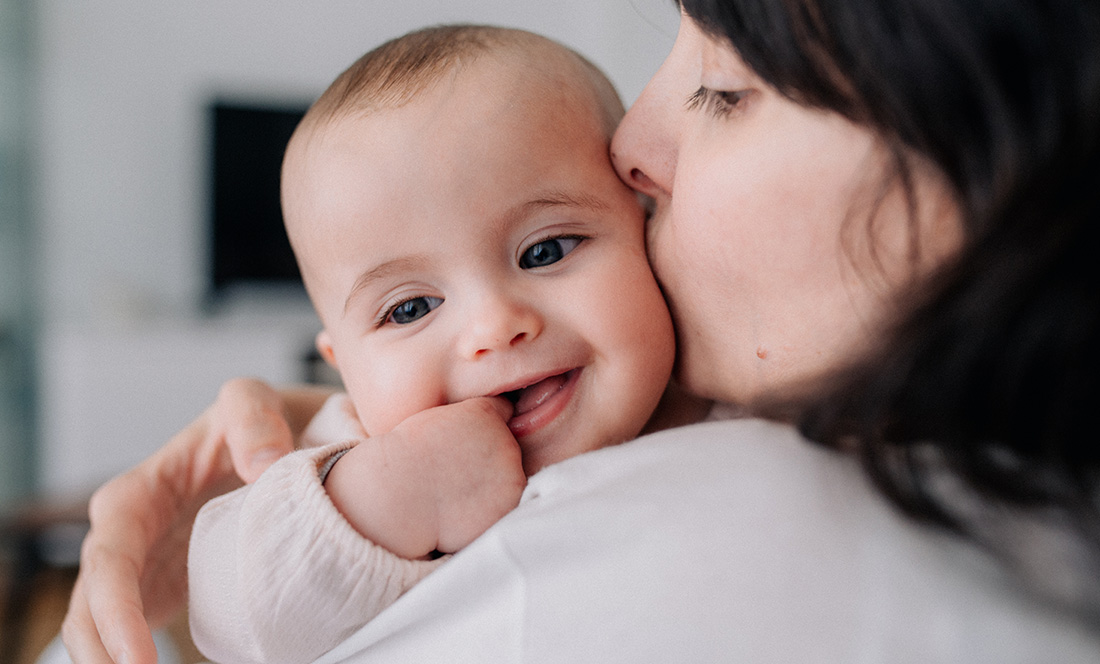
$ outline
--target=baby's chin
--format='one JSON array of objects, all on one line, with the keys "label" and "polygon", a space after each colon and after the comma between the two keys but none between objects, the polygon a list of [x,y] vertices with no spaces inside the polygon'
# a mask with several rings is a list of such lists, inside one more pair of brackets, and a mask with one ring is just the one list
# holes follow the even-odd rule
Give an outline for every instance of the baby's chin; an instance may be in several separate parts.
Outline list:
[{"label": "baby's chin", "polygon": [[568,443],[544,445],[537,450],[528,448],[520,441],[521,451],[525,475],[529,477],[548,467],[579,456],[608,447],[616,446],[633,439],[639,435],[641,428],[631,425],[620,432],[586,441],[578,441],[574,439]]}]

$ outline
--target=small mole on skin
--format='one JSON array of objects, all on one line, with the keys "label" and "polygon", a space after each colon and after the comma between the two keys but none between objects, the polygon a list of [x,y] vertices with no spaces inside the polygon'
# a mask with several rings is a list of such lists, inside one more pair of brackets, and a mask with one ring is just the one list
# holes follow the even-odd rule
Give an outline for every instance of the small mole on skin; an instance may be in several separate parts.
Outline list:
[{"label": "small mole on skin", "polygon": [[758,358],[762,359],[766,359],[768,354],[767,349],[762,346],[756,350],[756,354]]}]

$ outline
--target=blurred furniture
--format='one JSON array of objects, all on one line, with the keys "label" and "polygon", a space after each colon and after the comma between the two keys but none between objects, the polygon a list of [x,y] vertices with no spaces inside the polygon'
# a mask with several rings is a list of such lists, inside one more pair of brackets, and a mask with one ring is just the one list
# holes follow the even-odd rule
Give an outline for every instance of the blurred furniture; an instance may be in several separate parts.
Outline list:
[{"label": "blurred furniture", "polygon": [[39,649],[42,644],[29,644],[31,621],[36,601],[42,593],[47,579],[63,585],[56,591],[67,597],[68,585],[75,576],[78,564],[80,544],[88,528],[87,496],[73,498],[46,500],[27,500],[4,511],[0,516],[0,546],[3,553],[4,582],[0,586],[3,591],[0,608],[0,664],[17,664],[28,660],[28,649]]}]

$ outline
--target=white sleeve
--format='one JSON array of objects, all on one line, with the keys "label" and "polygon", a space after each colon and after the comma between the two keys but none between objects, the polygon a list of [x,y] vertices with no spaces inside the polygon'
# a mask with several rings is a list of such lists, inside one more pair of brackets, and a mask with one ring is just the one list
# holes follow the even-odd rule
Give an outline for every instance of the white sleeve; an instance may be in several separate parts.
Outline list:
[{"label": "white sleeve", "polygon": [[354,445],[354,441],[297,451],[276,462],[256,483],[210,501],[199,513],[192,533],[189,555],[189,607],[192,636],[199,651],[216,663],[288,663],[312,661],[365,624],[445,560],[412,561],[400,557],[360,536],[335,509],[319,479],[318,470],[333,454]]}]

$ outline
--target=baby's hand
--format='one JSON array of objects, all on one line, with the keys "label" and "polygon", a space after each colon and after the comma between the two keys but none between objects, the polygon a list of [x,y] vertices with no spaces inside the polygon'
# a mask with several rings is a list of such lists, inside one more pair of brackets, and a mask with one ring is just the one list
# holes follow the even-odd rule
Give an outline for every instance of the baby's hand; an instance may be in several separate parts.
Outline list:
[{"label": "baby's hand", "polygon": [[339,460],[328,475],[325,486],[336,507],[362,535],[397,554],[410,559],[423,557],[435,550],[449,553],[463,548],[517,505],[526,483],[519,446],[505,424],[513,409],[506,400],[499,398],[478,398],[430,409],[412,416],[388,433],[365,440]]}]

